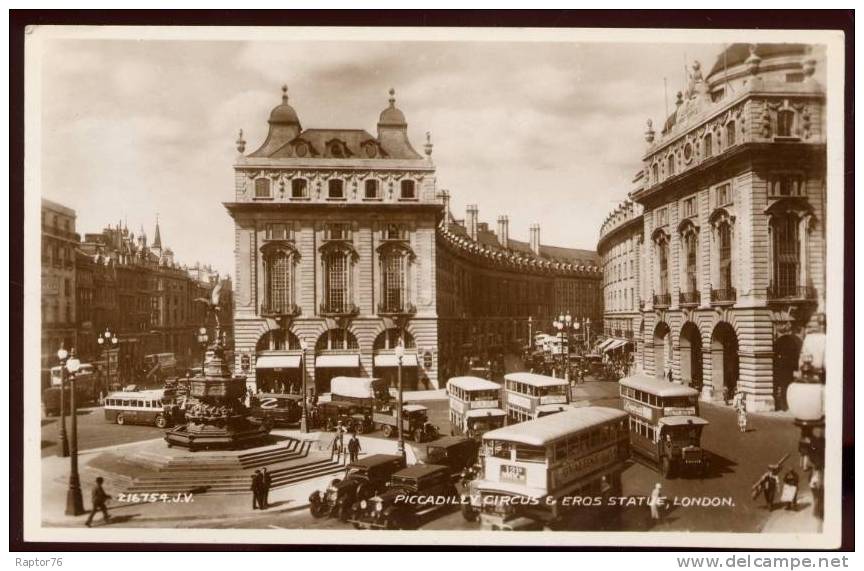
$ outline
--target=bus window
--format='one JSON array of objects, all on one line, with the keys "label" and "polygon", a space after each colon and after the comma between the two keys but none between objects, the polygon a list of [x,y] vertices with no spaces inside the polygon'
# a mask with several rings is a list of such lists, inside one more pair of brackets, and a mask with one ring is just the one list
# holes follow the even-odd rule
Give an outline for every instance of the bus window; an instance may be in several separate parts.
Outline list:
[{"label": "bus window", "polygon": [[490,455],[502,459],[510,460],[511,456],[511,443],[506,441],[492,441],[488,447]]},{"label": "bus window", "polygon": [[563,460],[567,458],[567,441],[563,441],[555,444],[554,451],[554,460],[559,461]]},{"label": "bus window", "polygon": [[545,462],[546,458],[546,451],[545,447],[539,447],[517,444],[516,447],[516,461],[537,462]]}]

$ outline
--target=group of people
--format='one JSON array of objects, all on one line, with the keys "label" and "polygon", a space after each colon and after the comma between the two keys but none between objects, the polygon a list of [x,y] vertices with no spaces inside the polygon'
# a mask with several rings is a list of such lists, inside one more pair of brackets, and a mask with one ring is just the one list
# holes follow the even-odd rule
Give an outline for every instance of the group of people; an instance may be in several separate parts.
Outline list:
[{"label": "group of people", "polygon": [[[799,476],[794,469],[788,470],[782,480],[780,478],[781,463],[771,464],[766,471],[752,487],[752,498],[757,498],[761,492],[765,500],[767,509],[773,511],[777,503],[785,504],[785,509],[790,510],[797,509],[797,500],[799,484]],[[775,501],[779,489],[780,493],[779,503]]]},{"label": "group of people", "polygon": [[251,490],[253,494],[253,509],[259,509],[263,510],[269,508],[269,493],[272,483],[271,475],[268,471],[266,467],[254,471],[252,477]]},{"label": "group of people", "polygon": [[361,445],[359,439],[354,431],[350,431],[350,437],[346,447],[345,440],[345,436],[348,431],[342,421],[339,421],[336,429],[336,433],[332,442],[331,449],[331,460],[335,458],[337,461],[341,461],[346,453],[349,464],[357,461],[361,449]]}]

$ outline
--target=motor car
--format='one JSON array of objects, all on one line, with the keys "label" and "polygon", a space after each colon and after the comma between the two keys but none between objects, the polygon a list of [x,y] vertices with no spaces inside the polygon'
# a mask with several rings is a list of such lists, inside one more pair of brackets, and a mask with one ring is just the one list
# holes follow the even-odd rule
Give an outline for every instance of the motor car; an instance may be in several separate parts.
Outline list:
[{"label": "motor car", "polygon": [[336,429],[340,421],[347,431],[362,434],[371,431],[373,425],[371,408],[350,402],[336,400],[327,402],[321,402],[316,405],[315,417],[319,427],[329,431]]},{"label": "motor car", "polygon": [[250,412],[251,416],[269,427],[293,424],[300,422],[303,412],[302,396],[282,393],[259,393],[252,396],[250,400]]},{"label": "motor car", "polygon": [[418,463],[441,465],[448,467],[455,482],[461,479],[465,470],[473,468],[477,462],[479,445],[476,440],[470,437],[452,436],[445,436],[423,446],[412,445]]},{"label": "motor car", "polygon": [[401,455],[375,454],[359,460],[348,465],[342,478],[333,479],[324,491],[315,491],[309,496],[310,512],[313,517],[319,518],[327,516],[336,517],[343,521],[347,519],[354,504],[384,491],[392,475],[405,467],[405,461]]},{"label": "motor car", "polygon": [[417,529],[433,513],[457,507],[460,500],[455,486],[452,481],[449,467],[431,464],[418,464],[404,469],[393,475],[386,490],[382,493],[355,503],[348,521],[357,529]]},{"label": "motor car", "polygon": [[[430,423],[428,419],[428,410],[426,406],[415,404],[404,404],[402,418],[403,432],[407,438],[411,438],[418,443],[437,439],[440,434],[438,428]],[[398,426],[397,409],[394,405],[373,413],[372,419],[381,429],[385,437],[390,438],[398,433]]]}]

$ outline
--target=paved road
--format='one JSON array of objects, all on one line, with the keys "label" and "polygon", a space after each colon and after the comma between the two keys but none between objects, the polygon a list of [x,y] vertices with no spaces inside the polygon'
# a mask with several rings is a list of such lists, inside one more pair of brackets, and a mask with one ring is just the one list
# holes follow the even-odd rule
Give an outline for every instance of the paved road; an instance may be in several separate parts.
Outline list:
[{"label": "paved road", "polygon": [[[106,421],[101,407],[78,409],[78,434],[79,450],[85,450],[158,438],[162,436],[163,431],[153,426],[146,426],[128,425],[120,426]],[[59,417],[42,418],[41,455],[44,457],[58,454],[59,428],[60,424]],[[66,417],[66,429],[68,434],[70,430],[70,418]]]}]

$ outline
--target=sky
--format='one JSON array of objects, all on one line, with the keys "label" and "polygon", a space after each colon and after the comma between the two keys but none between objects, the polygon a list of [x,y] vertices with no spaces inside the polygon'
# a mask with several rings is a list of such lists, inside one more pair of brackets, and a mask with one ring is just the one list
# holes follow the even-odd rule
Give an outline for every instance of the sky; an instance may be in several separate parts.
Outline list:
[{"label": "sky", "polygon": [[378,115],[387,106],[388,90],[395,87],[397,106],[406,114],[411,142],[421,153],[427,131],[431,132],[438,188],[450,190],[453,216],[463,219],[466,204],[478,204],[480,219],[494,228],[497,215],[508,214],[511,238],[527,241],[529,224],[540,223],[542,243],[594,250],[604,216],[626,197],[644,151],[647,118],[659,125],[685,83],[684,64],[697,58],[707,72],[722,49],[720,44],[645,44],[506,42],[398,42],[86,40],[56,39],[47,43],[42,64],[42,196],[76,209],[78,233],[96,232],[121,220],[137,235],[142,226],[151,242],[158,214],[163,245],[171,247],[179,264],[210,263],[224,275],[233,273],[233,222],[221,203],[233,200],[233,167],[238,129],[243,129],[249,153],[265,140],[269,111],[281,101],[281,85],[287,83],[290,100],[304,128],[362,128],[375,135]]}]

